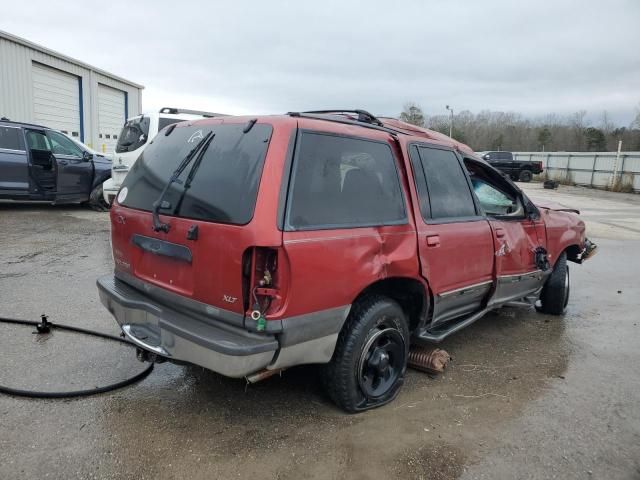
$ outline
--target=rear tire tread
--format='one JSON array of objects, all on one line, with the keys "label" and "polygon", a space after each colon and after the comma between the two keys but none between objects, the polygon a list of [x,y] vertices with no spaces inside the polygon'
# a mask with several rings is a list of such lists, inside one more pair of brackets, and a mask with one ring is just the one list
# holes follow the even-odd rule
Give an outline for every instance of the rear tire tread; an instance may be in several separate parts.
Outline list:
[{"label": "rear tire tread", "polygon": [[333,402],[346,411],[352,413],[384,405],[394,399],[403,383],[406,366],[392,394],[381,402],[361,408],[353,388],[359,389],[354,373],[353,364],[357,362],[357,358],[360,354],[360,349],[371,327],[368,323],[371,310],[378,308],[381,303],[391,304],[402,313],[400,325],[397,326],[405,341],[405,345],[408,351],[409,333],[402,309],[396,302],[384,296],[377,294],[372,294],[364,297],[352,306],[349,316],[338,337],[332,360],[322,368],[321,377],[325,390]]}]

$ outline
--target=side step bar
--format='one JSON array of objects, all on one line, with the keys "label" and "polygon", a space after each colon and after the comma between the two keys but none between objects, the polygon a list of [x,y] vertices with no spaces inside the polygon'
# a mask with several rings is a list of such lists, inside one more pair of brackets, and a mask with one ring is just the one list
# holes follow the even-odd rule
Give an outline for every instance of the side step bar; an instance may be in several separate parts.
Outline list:
[{"label": "side step bar", "polygon": [[413,335],[413,339],[419,342],[422,341],[429,343],[438,343],[445,339],[448,336],[470,325],[485,315],[489,311],[493,309],[483,309],[476,313],[462,319],[449,325],[445,325],[440,328],[430,330],[426,328],[421,329]]},{"label": "side step bar", "polygon": [[[486,308],[461,319],[439,326],[433,329],[422,328],[413,335],[412,339],[418,342],[433,343],[439,343],[450,335],[470,325],[481,318],[490,311],[498,309],[493,305],[491,308]],[[533,307],[537,298],[536,296],[524,297],[519,301],[511,301],[500,305],[500,307],[527,308]]]}]

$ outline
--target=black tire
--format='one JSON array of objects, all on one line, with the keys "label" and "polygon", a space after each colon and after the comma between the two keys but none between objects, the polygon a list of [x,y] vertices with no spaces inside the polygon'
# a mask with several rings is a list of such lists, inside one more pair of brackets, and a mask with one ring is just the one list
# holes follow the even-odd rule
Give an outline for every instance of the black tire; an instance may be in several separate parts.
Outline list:
[{"label": "black tire", "polygon": [[88,206],[94,210],[99,211],[107,211],[110,209],[110,205],[104,200],[102,184],[98,184],[92,191],[89,197]]},{"label": "black tire", "polygon": [[358,412],[385,405],[395,398],[403,384],[406,371],[409,348],[409,332],[405,315],[402,309],[395,301],[380,295],[370,295],[355,303],[339,336],[332,359],[327,365],[323,366],[322,377],[325,388],[332,400],[340,407],[350,413]]},{"label": "black tire", "polygon": [[562,315],[565,311],[568,303],[570,291],[570,282],[569,269],[567,263],[566,253],[563,252],[557,261],[550,276],[547,280],[542,290],[540,297],[540,306],[536,309],[543,313],[554,315]]},{"label": "black tire", "polygon": [[521,170],[519,174],[519,181],[529,183],[532,179],[533,175],[531,171],[529,170]]}]

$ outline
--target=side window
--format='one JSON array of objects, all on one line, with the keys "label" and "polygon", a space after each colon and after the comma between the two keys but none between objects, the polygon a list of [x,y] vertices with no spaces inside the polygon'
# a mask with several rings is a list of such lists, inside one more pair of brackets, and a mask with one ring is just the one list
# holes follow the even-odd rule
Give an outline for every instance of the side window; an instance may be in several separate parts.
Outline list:
[{"label": "side window", "polygon": [[475,206],[465,173],[454,152],[435,148],[418,147],[429,196],[430,213],[431,219],[442,219],[468,217],[476,216]]},{"label": "side window", "polygon": [[4,126],[0,126],[0,149],[20,150],[24,150],[22,138],[22,132],[20,128],[8,127]]},{"label": "side window", "polygon": [[49,140],[43,131],[28,130],[26,134],[27,144],[29,149],[32,150],[51,151],[51,145]]},{"label": "side window", "polygon": [[298,230],[401,224],[407,222],[402,191],[394,158],[390,147],[387,143],[308,132],[302,134],[295,156],[288,202],[287,229]]},{"label": "side window", "polygon": [[504,216],[521,218],[524,214],[524,209],[517,193],[496,174],[482,165],[465,158],[465,166],[470,176],[474,192],[484,212],[489,216],[495,216],[504,217]]},{"label": "side window", "polygon": [[55,154],[82,157],[82,151],[73,141],[62,134],[52,131],[48,131],[47,134],[51,142],[52,152]]}]

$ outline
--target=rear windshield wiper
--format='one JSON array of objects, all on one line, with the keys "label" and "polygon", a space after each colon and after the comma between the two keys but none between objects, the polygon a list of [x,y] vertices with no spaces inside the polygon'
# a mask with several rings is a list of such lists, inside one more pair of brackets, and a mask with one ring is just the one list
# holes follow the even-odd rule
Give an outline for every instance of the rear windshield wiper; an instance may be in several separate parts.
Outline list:
[{"label": "rear windshield wiper", "polygon": [[167,209],[171,207],[170,203],[163,200],[166,194],[173,183],[182,183],[178,178],[200,150],[203,155],[205,149],[204,146],[210,142],[214,135],[213,132],[209,132],[182,160],[175,171],[172,174],[169,180],[162,191],[158,199],[153,204],[153,229],[155,232],[162,231],[166,233],[168,232],[170,228],[169,224],[161,222],[159,213],[160,209]]},{"label": "rear windshield wiper", "polygon": [[183,190],[178,201],[174,210],[174,215],[177,215],[187,192],[190,187],[194,177],[198,170],[203,158],[205,153],[208,149],[215,135],[214,133],[206,140],[195,159],[191,168],[185,180]]}]

